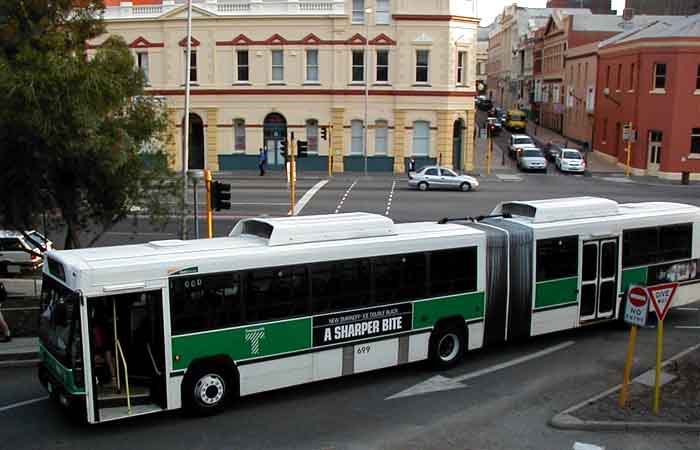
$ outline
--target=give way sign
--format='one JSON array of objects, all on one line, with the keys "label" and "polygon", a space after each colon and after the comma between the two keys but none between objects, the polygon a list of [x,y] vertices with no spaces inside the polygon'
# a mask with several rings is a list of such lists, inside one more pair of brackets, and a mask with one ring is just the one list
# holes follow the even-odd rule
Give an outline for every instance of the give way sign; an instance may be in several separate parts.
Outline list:
[{"label": "give way sign", "polygon": [[655,310],[658,316],[659,320],[663,321],[668,311],[674,295],[678,287],[678,283],[668,283],[665,284],[647,287],[648,292]]}]

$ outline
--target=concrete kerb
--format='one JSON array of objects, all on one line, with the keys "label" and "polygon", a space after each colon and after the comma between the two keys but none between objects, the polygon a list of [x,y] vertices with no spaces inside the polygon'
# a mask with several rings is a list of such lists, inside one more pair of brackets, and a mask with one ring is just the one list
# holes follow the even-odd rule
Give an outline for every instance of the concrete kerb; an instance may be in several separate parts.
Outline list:
[{"label": "concrete kerb", "polygon": [[[565,430],[596,431],[642,431],[663,432],[665,431],[700,432],[700,424],[689,424],[674,422],[612,421],[594,421],[579,419],[571,414],[576,411],[609,395],[620,390],[623,385],[619,384],[607,390],[570,407],[552,417],[547,423],[554,428]],[[662,368],[674,361],[699,348],[700,348],[700,343],[684,350],[662,362]]]}]

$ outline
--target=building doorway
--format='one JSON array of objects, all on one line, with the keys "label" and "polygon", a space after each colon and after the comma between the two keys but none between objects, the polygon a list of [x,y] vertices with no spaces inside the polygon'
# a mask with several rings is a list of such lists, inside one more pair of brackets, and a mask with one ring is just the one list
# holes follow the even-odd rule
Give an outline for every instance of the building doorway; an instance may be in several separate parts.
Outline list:
[{"label": "building doorway", "polygon": [[268,164],[273,165],[283,165],[285,162],[282,152],[282,142],[287,140],[287,123],[285,117],[278,113],[270,113],[265,117],[263,127],[263,141],[267,154]]},{"label": "building doorway", "polygon": [[649,130],[648,148],[648,152],[647,175],[658,175],[661,159],[662,144],[663,132],[656,130]]},{"label": "building doorway", "polygon": [[452,163],[452,167],[456,170],[462,170],[462,151],[464,135],[464,131],[465,127],[463,119],[456,119],[453,125],[453,144]]},{"label": "building doorway", "polygon": [[[204,148],[204,126],[203,121],[200,116],[194,113],[190,113],[189,126],[190,130],[189,131],[188,169],[205,169]],[[182,133],[182,147],[184,150],[184,133]],[[181,129],[184,129],[184,117],[183,117]]]}]

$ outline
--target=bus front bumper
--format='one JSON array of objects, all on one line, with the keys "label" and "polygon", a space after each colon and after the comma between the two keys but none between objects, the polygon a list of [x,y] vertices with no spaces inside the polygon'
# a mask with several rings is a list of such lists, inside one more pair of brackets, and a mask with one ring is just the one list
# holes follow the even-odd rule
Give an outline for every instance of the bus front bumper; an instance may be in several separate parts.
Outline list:
[{"label": "bus front bumper", "polygon": [[49,394],[50,398],[56,401],[66,408],[73,410],[84,411],[85,407],[85,394],[75,394],[68,392],[62,382],[55,377],[51,372],[43,363],[39,363],[38,368],[38,379]]}]

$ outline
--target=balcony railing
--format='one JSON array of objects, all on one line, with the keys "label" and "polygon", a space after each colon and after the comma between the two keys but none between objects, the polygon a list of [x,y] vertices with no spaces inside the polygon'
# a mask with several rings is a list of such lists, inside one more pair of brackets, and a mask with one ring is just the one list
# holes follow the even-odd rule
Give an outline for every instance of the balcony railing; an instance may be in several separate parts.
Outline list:
[{"label": "balcony railing", "polygon": [[[257,15],[345,15],[345,0],[193,0],[193,6],[203,9],[220,16]],[[154,18],[180,7],[186,4],[184,0],[163,0],[161,5],[135,6],[131,1],[122,1],[120,5],[106,8],[104,15],[104,19],[149,18]]]}]

